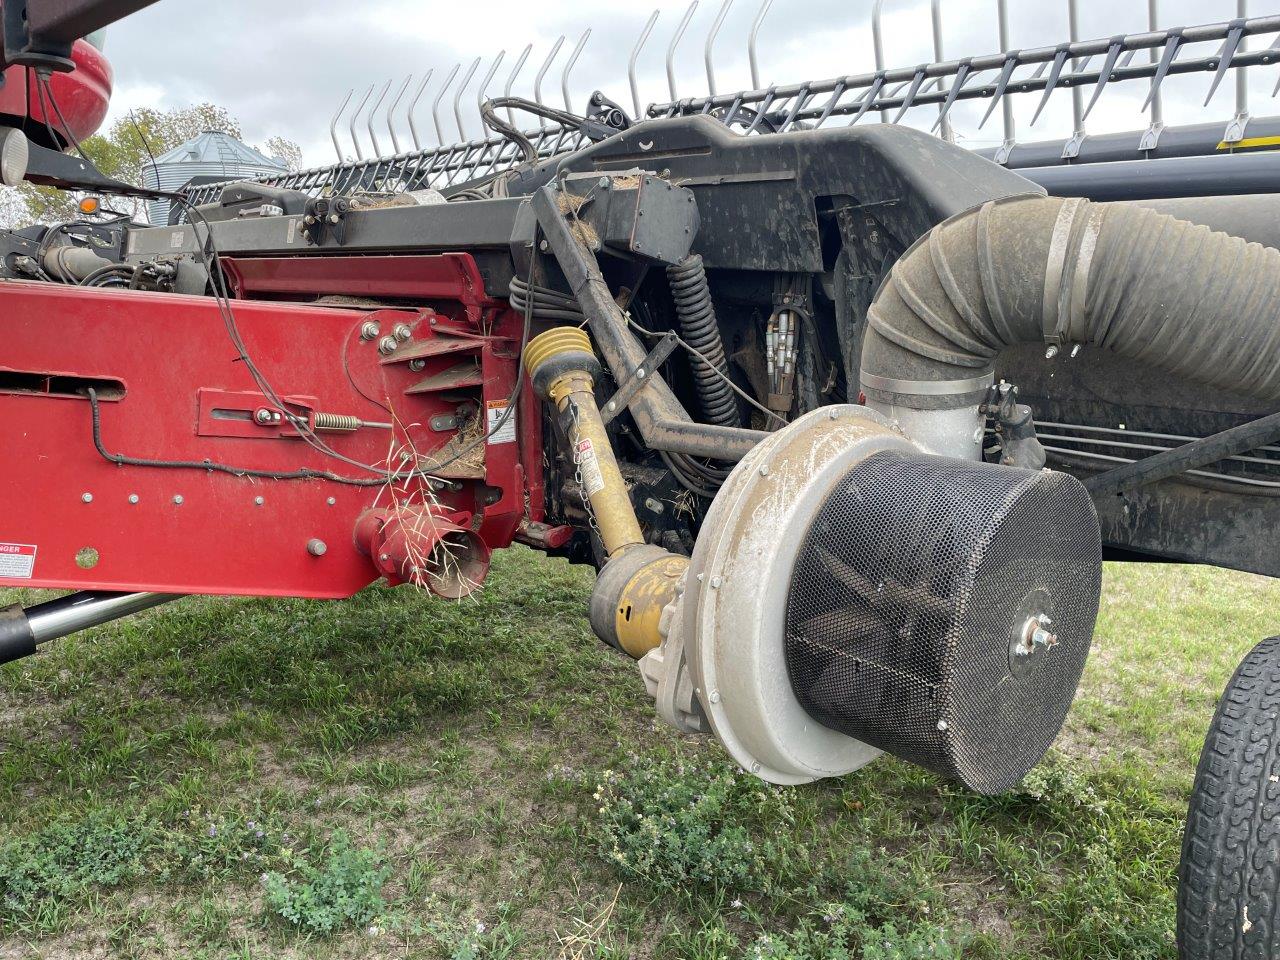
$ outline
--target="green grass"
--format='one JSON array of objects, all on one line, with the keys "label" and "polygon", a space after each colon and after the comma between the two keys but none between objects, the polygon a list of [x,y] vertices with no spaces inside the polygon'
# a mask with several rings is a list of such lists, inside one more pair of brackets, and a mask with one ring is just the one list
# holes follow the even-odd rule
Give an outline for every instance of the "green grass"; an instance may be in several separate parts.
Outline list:
[{"label": "green grass", "polygon": [[1280,585],[1260,578],[1195,567],[1109,565],[1095,651],[1063,738],[1019,791],[980,799],[900,762],[884,759],[847,778],[794,789],[767,788],[732,768],[716,744],[679,735],[657,722],[633,665],[594,641],[584,617],[591,572],[520,549],[502,553],[481,598],[452,605],[412,591],[374,588],[344,603],[189,599],[57,644],[38,657],[0,670],[0,956],[552,958],[556,957],[811,960],[905,958],[1173,958],[1174,875],[1185,803],[1200,745],[1217,696],[1243,652],[1271,632]]}]

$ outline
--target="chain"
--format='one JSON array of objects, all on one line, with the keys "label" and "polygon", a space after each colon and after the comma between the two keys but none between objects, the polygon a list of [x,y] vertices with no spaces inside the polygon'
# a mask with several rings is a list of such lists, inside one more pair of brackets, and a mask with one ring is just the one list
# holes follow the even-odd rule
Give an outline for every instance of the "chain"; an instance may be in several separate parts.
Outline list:
[{"label": "chain", "polygon": [[582,456],[579,449],[580,429],[580,423],[577,404],[570,398],[567,405],[571,422],[570,438],[575,469],[574,481],[577,485],[584,508],[587,514],[591,531],[603,542],[594,511],[589,498],[586,492],[581,470]]}]

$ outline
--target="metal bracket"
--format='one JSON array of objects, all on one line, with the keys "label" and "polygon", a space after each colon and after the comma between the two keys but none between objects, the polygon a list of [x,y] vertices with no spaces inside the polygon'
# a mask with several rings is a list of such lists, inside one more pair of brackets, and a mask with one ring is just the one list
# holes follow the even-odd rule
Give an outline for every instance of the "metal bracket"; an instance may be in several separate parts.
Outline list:
[{"label": "metal bracket", "polygon": [[1236,114],[1227,126],[1222,139],[1223,144],[1237,144],[1244,140],[1245,131],[1250,119],[1250,114],[1246,111],[1241,111]]},{"label": "metal bracket", "polygon": [[1142,134],[1139,145],[1139,151],[1144,152],[1154,151],[1158,146],[1160,138],[1165,126],[1162,122],[1153,122]]},{"label": "metal bracket", "polygon": [[602,421],[607,425],[625,409],[631,400],[654,376],[661,365],[673,352],[679,341],[675,332],[668,332],[658,342],[641,363],[619,386],[616,392],[605,404],[601,412]]}]

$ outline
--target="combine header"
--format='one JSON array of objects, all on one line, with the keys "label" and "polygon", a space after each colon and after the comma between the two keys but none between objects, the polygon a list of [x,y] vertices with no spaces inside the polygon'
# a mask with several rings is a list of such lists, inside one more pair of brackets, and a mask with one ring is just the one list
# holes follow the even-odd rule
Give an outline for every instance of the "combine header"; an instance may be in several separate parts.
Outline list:
[{"label": "combine header", "polygon": [[[80,157],[59,94],[74,77],[71,41],[145,2],[4,0],[5,58],[37,95],[2,139],[0,174],[74,190],[171,200],[171,223],[150,226],[102,216],[0,234],[0,451],[0,586],[75,589],[70,597],[0,615],[0,657],[16,660],[56,637],[188,594],[345,597],[382,578],[458,599],[483,585],[492,551],[518,542],[600,568],[589,617],[600,638],[633,658],[660,715],[680,730],[714,735],[743,768],[778,784],[844,775],[887,751],[985,793],[1009,789],[1041,758],[1063,724],[1091,645],[1104,557],[1198,562],[1280,576],[1272,535],[1280,518],[1280,203],[1280,121],[1249,115],[1247,75],[1280,59],[1280,15],[1172,29],[1153,16],[1148,32],[1080,40],[1074,1],[1064,6],[1073,36],[1053,48],[1013,49],[1005,2],[996,5],[992,53],[945,61],[940,0],[932,3],[936,63],[886,68],[874,4],[875,69],[826,80],[762,86],[754,44],[770,5],[761,6],[748,42],[754,90],[718,93],[713,57],[731,0],[724,0],[704,44],[708,93],[679,98],[673,62],[697,5],[678,24],[667,51],[668,99],[642,104],[636,66],[658,18],[650,17],[630,59],[631,112],[597,91],[577,114],[569,79],[589,30],[564,62],[561,108],[541,96],[563,37],[537,71],[531,100],[511,94],[530,49],[491,99],[501,53],[468,94],[481,62],[347,97],[330,124],[339,162],[324,168],[167,194],[111,181]],[[1181,880],[1179,936],[1185,959],[1277,955],[1280,937],[1268,914],[1280,839],[1266,827],[1280,756],[1272,721],[1280,661],[1265,642],[1242,667],[1212,728],[1192,801]],[[1159,108],[1168,76],[1203,73],[1212,93],[1234,71],[1237,111],[1218,122],[1165,128]],[[1009,98],[1025,94],[1043,106],[1060,90],[1073,101],[1073,136],[1052,144],[1019,141]],[[1114,88],[1142,89],[1151,122],[1127,135],[1089,135],[1089,111]],[[984,156],[955,145],[956,105],[973,99],[1003,114],[1003,144]],[[897,123],[929,107],[936,136]],[[429,92],[435,146],[414,114]],[[455,142],[440,111],[451,95]]]}]

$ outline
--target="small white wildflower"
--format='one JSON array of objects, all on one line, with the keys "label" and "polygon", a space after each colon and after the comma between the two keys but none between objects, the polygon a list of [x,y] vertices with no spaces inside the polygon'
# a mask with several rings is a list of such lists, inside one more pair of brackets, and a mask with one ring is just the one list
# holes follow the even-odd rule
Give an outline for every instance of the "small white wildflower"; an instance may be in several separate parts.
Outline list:
[{"label": "small white wildflower", "polygon": [[743,902],[740,898],[736,898],[731,902],[731,907],[735,909],[739,909],[743,907]]},{"label": "small white wildflower", "polygon": [[370,925],[368,928],[368,935],[372,937],[376,937],[380,935],[381,931],[377,925]]},{"label": "small white wildflower", "polygon": [[476,933],[484,933],[486,930],[486,925],[481,921],[476,921]]}]

